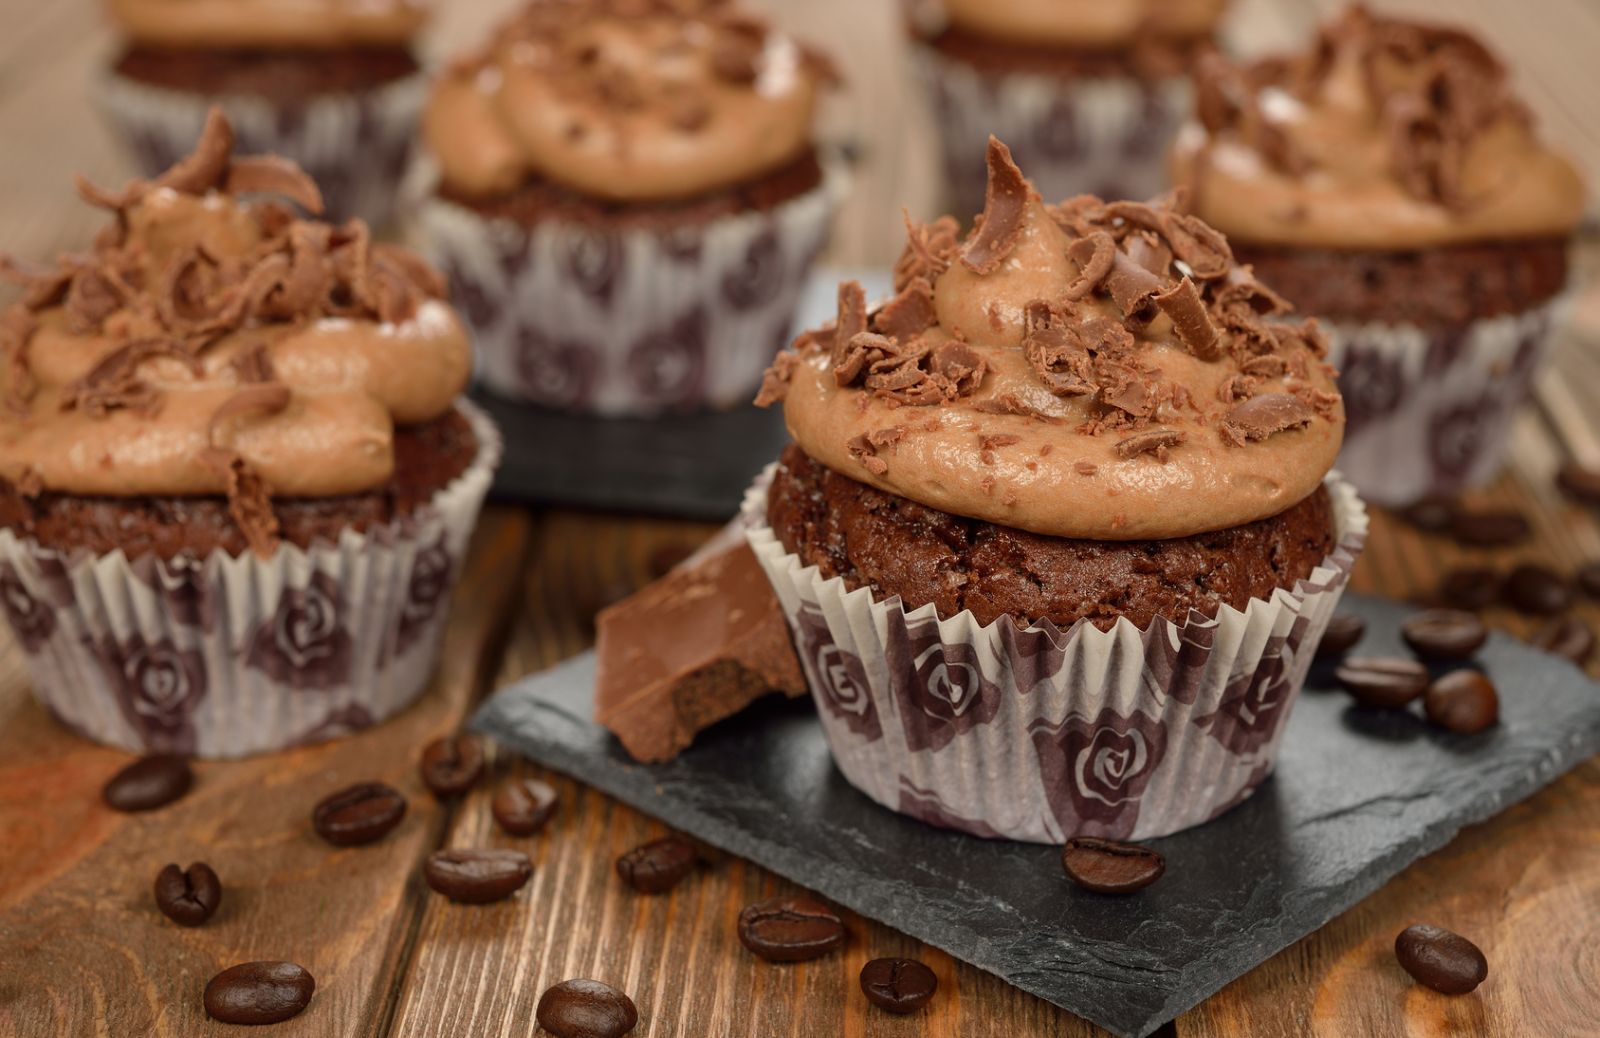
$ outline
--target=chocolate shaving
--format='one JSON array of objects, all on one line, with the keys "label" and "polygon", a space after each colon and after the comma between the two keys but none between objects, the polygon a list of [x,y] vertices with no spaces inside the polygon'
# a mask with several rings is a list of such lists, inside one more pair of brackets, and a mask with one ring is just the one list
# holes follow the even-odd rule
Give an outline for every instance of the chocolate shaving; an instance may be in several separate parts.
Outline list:
[{"label": "chocolate shaving", "polygon": [[221,462],[226,474],[226,490],[230,514],[240,529],[249,547],[260,557],[270,557],[277,547],[279,540],[279,524],[273,511],[270,489],[262,478],[239,455],[217,450],[213,454],[222,456]]},{"label": "chocolate shaving", "polygon": [[324,210],[324,201],[320,190],[313,179],[291,161],[273,155],[235,158],[227,166],[223,189],[230,194],[271,194],[289,199],[310,213],[320,215]]},{"label": "chocolate shaving", "polygon": [[782,401],[786,398],[793,374],[800,361],[799,354],[790,350],[784,350],[775,355],[773,362],[764,372],[762,382],[754,402],[755,406],[765,408]]},{"label": "chocolate shaving", "polygon": [[1128,235],[1123,244],[1123,249],[1132,261],[1164,280],[1170,276],[1173,252],[1161,239],[1158,235],[1148,231],[1137,231]]},{"label": "chocolate shaving", "polygon": [[1103,231],[1096,231],[1075,241],[1068,247],[1068,254],[1080,267],[1079,275],[1064,290],[1063,297],[1069,301],[1081,300],[1096,290],[1112,270],[1117,250],[1117,244],[1110,234]]},{"label": "chocolate shaving", "polygon": [[87,335],[99,331],[105,319],[122,307],[126,297],[107,275],[95,267],[86,266],[79,269],[70,282],[64,305],[67,330],[75,335]]},{"label": "chocolate shaving", "polygon": [[203,373],[200,361],[178,340],[167,338],[144,338],[127,342],[105,356],[88,373],[63,388],[62,409],[76,409],[91,417],[101,418],[118,409],[129,409],[142,414],[152,414],[159,409],[160,394],[137,377],[137,370],[144,362],[160,357],[171,357],[184,363],[197,379]]},{"label": "chocolate shaving", "polygon": [[153,181],[155,186],[193,195],[203,195],[220,185],[228,170],[235,142],[232,126],[219,106],[213,106],[210,110],[200,138],[193,152]]},{"label": "chocolate shaving", "polygon": [[[859,281],[842,281],[838,287],[837,315],[831,353],[831,362],[835,369],[836,380],[840,378],[838,368],[843,364],[852,340],[867,329],[867,314],[864,290]],[[839,384],[848,385],[849,381],[840,380]]]},{"label": "chocolate shaving", "polygon": [[894,268],[894,287],[897,292],[903,291],[912,281],[920,278],[932,283],[948,269],[952,258],[958,249],[958,225],[954,218],[945,215],[931,224],[919,225],[912,222],[909,212],[902,210],[907,233],[907,243]]},{"label": "chocolate shaving", "polygon": [[1235,406],[1221,424],[1221,433],[1225,441],[1240,447],[1246,442],[1263,440],[1278,433],[1308,425],[1315,416],[1312,407],[1298,397],[1288,393],[1265,393],[1253,397]]},{"label": "chocolate shaving", "polygon": [[76,270],[76,265],[65,261],[53,270],[39,270],[25,266],[9,255],[0,254],[0,279],[23,288],[22,304],[33,310],[40,310],[54,305],[64,299]]},{"label": "chocolate shaving", "polygon": [[1193,281],[1185,276],[1176,285],[1154,297],[1155,303],[1172,321],[1175,333],[1187,349],[1197,358],[1207,361],[1215,360],[1220,356],[1218,331],[1211,321],[1202,298]]},{"label": "chocolate shaving", "polygon": [[1060,417],[1048,414],[1024,402],[1013,393],[1002,393],[973,403],[972,408],[980,413],[1014,415],[1026,417],[1051,424],[1058,424],[1062,421]]},{"label": "chocolate shaving", "polygon": [[884,475],[888,469],[887,463],[876,456],[876,448],[865,435],[857,435],[849,440],[846,445],[848,452],[872,474],[878,476]]},{"label": "chocolate shaving", "polygon": [[4,351],[7,367],[5,404],[14,414],[26,415],[28,403],[37,391],[37,384],[28,365],[28,352],[29,344],[38,324],[37,318],[24,302],[16,302],[0,311],[0,350]]},{"label": "chocolate shaving", "polygon": [[997,448],[1014,445],[1020,441],[1020,437],[1015,434],[986,434],[980,435],[980,450],[991,451]]},{"label": "chocolate shaving", "polygon": [[870,332],[861,332],[854,336],[847,345],[844,355],[833,367],[836,384],[846,387],[857,382],[868,369],[877,366],[887,359],[898,357],[898,343],[885,336]]},{"label": "chocolate shaving", "polygon": [[926,279],[919,277],[913,279],[892,299],[879,308],[873,315],[870,323],[873,330],[896,340],[908,340],[937,323],[932,286]]},{"label": "chocolate shaving", "polygon": [[1024,310],[1024,356],[1043,384],[1056,396],[1079,396],[1095,393],[1093,361],[1085,344],[1066,324],[1064,317],[1043,300],[1034,300]]},{"label": "chocolate shaving", "polygon": [[1105,285],[1123,316],[1145,324],[1156,312],[1155,298],[1165,287],[1161,279],[1133,260],[1119,249],[1113,253],[1111,272],[1105,277]]},{"label": "chocolate shaving", "polygon": [[891,426],[870,431],[867,435],[867,439],[876,448],[893,447],[903,440],[907,430],[902,426]]},{"label": "chocolate shaving", "polygon": [[980,275],[993,273],[1016,246],[1025,229],[1027,206],[1033,190],[1013,160],[1009,149],[991,134],[989,139],[987,157],[988,175],[984,210],[978,226],[961,250],[961,262],[970,270]]},{"label": "chocolate shaving", "polygon": [[1154,454],[1159,461],[1166,462],[1170,448],[1184,442],[1185,436],[1181,431],[1163,428],[1152,428],[1135,433],[1115,443],[1115,450],[1120,457],[1130,459],[1143,454]]},{"label": "chocolate shaving", "polygon": [[1087,477],[1095,475],[1098,471],[1098,467],[1095,463],[1084,460],[1080,460],[1074,463],[1074,469],[1079,475]]}]

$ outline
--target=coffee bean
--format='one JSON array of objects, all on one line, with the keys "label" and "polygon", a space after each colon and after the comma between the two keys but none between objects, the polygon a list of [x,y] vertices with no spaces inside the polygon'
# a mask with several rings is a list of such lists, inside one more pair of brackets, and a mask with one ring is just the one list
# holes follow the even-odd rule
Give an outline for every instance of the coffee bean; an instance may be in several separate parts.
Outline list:
[{"label": "coffee bean", "polygon": [[1497,723],[1499,703],[1495,686],[1482,674],[1472,669],[1462,669],[1444,675],[1429,685],[1424,698],[1425,713],[1430,721],[1452,732],[1463,734],[1476,734]]},{"label": "coffee bean", "polygon": [[1464,610],[1477,610],[1489,607],[1500,599],[1504,579],[1498,571],[1487,567],[1467,567],[1449,570],[1441,582],[1438,594],[1439,600],[1446,605]]},{"label": "coffee bean", "polygon": [[694,845],[679,836],[669,836],[642,845],[619,857],[616,862],[617,874],[630,886],[643,893],[655,894],[669,891],[692,872],[698,864],[699,856]]},{"label": "coffee bean", "polygon": [[477,783],[484,769],[484,753],[481,742],[472,735],[462,734],[433,740],[424,750],[420,762],[421,776],[425,784],[437,797],[446,798],[461,796]]},{"label": "coffee bean", "polygon": [[162,807],[184,796],[192,787],[193,773],[187,760],[177,755],[159,754],[140,758],[117,772],[103,787],[102,796],[105,803],[114,809],[125,812],[142,812]]},{"label": "coffee bean", "polygon": [[1580,567],[1576,573],[1576,582],[1578,586],[1584,593],[1592,598],[1600,599],[1600,562],[1592,562]]},{"label": "coffee bean", "polygon": [[1568,615],[1548,621],[1530,640],[1530,644],[1547,652],[1566,659],[1580,666],[1585,665],[1593,654],[1596,644],[1596,636],[1589,626],[1577,617]]},{"label": "coffee bean", "polygon": [[1315,651],[1315,656],[1320,659],[1327,659],[1341,656],[1358,643],[1364,634],[1365,622],[1360,616],[1340,613],[1332,617]]},{"label": "coffee bean", "polygon": [[900,958],[879,958],[867,962],[860,973],[860,986],[869,1002],[892,1013],[906,1014],[925,1007],[938,989],[937,977],[931,969],[919,961]]},{"label": "coffee bean", "polygon": [[536,1009],[536,1019],[540,1027],[559,1038],[618,1038],[634,1029],[638,1021],[637,1009],[629,997],[616,989],[595,980],[578,979],[564,981],[548,989],[541,997]]},{"label": "coffee bean", "polygon": [[1412,525],[1426,532],[1439,533],[1449,529],[1457,510],[1457,504],[1451,499],[1432,498],[1420,501],[1406,508],[1400,513],[1402,518]]},{"label": "coffee bean", "polygon": [[1097,893],[1116,894],[1133,893],[1154,883],[1165,871],[1164,857],[1155,850],[1134,844],[1094,837],[1073,837],[1066,842],[1061,859],[1065,874],[1080,886]]},{"label": "coffee bean", "polygon": [[1481,620],[1472,613],[1460,610],[1432,609],[1410,616],[1401,625],[1402,639],[1419,658],[1429,661],[1450,661],[1470,658],[1487,640],[1488,630]]},{"label": "coffee bean", "polygon": [[1503,510],[1490,510],[1477,512],[1459,511],[1453,516],[1450,528],[1452,536],[1463,545],[1478,547],[1505,547],[1524,542],[1531,534],[1531,526],[1525,517],[1515,511]]},{"label": "coffee bean", "polygon": [[1402,967],[1420,984],[1445,994],[1464,994],[1473,990],[1487,978],[1488,964],[1481,950],[1469,940],[1448,930],[1425,924],[1416,924],[1406,928],[1396,938],[1395,953]]},{"label": "coffee bean", "polygon": [[154,896],[157,907],[167,917],[180,925],[192,927],[201,925],[213,915],[221,900],[222,888],[219,878],[213,869],[205,863],[193,863],[186,871],[173,862],[167,865],[159,872],[154,885]]},{"label": "coffee bean", "polygon": [[1345,660],[1335,672],[1336,680],[1359,702],[1368,706],[1389,709],[1403,708],[1426,691],[1429,681],[1429,673],[1426,667],[1414,661],[1388,657],[1353,657]]},{"label": "coffee bean", "polygon": [[294,963],[279,961],[257,961],[235,965],[214,976],[204,990],[204,1007],[209,1016],[223,1023],[253,1025],[278,1023],[296,1016],[307,1007],[315,990],[315,980],[304,968]]},{"label": "coffee bean", "polygon": [[315,806],[312,822],[317,833],[330,844],[341,847],[361,845],[379,840],[396,827],[406,815],[407,803],[400,793],[386,784],[371,782],[356,785],[329,796]]},{"label": "coffee bean", "polygon": [[739,914],[737,935],[746,948],[761,958],[774,962],[790,962],[814,959],[834,950],[844,943],[846,931],[841,918],[826,906],[805,896],[775,897],[749,906]]},{"label": "coffee bean", "polygon": [[1521,612],[1542,616],[1554,615],[1565,610],[1571,605],[1573,597],[1571,586],[1558,574],[1545,566],[1523,563],[1512,570],[1505,581],[1504,594],[1509,604]]},{"label": "coffee bean", "polygon": [[522,778],[506,780],[497,790],[491,802],[491,811],[496,821],[506,833],[517,836],[529,836],[541,830],[554,814],[557,806],[557,794],[551,786],[539,780]]},{"label": "coffee bean", "polygon": [[424,863],[424,876],[429,886],[452,901],[477,904],[499,901],[509,897],[526,884],[533,872],[533,867],[527,855],[520,851],[492,849],[449,849],[434,852]]},{"label": "coffee bean", "polygon": [[1577,502],[1593,506],[1600,506],[1600,469],[1592,468],[1573,463],[1567,463],[1558,470],[1556,478],[1557,485],[1564,493]]}]

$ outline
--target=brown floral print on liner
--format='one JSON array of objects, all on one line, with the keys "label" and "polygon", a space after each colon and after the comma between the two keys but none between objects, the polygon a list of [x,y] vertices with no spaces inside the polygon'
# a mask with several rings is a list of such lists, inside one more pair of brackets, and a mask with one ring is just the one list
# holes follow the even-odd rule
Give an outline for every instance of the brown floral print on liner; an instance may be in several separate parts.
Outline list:
[{"label": "brown floral print on liner", "polygon": [[347,683],[353,666],[353,639],[347,627],[348,613],[337,580],[318,570],[304,588],[285,587],[274,614],[259,626],[249,640],[246,663],[278,683],[297,689],[331,689]]}]

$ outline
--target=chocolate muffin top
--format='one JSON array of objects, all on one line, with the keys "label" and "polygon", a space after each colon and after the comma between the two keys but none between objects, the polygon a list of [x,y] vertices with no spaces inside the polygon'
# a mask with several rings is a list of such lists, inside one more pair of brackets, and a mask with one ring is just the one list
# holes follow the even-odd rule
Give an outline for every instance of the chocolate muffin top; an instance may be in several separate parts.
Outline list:
[{"label": "chocolate muffin top", "polygon": [[757,402],[784,401],[788,429],[807,454],[840,473],[945,512],[1055,536],[1113,541],[1178,537],[1231,527],[1282,512],[1316,490],[1340,449],[1344,412],[1315,322],[1287,320],[1290,306],[1235,262],[1224,237],[1167,201],[1107,203],[1087,195],[1046,206],[1017,168],[1004,144],[990,139],[987,206],[972,232],[959,241],[955,219],[909,227],[909,241],[895,269],[895,297],[870,311],[858,282],[840,286],[837,321],[801,337],[775,360]]},{"label": "chocolate muffin top", "polygon": [[482,50],[458,61],[437,82],[424,117],[424,137],[449,192],[470,197],[502,195],[536,177],[596,198],[624,202],[691,198],[754,179],[791,163],[809,151],[816,97],[834,75],[827,61],[726,0],[537,0],[501,26]]},{"label": "chocolate muffin top", "polygon": [[1584,185],[1569,161],[1539,142],[1529,110],[1511,94],[1506,69],[1478,39],[1457,29],[1375,16],[1358,5],[1324,28],[1307,52],[1237,66],[1211,54],[1199,66],[1195,119],[1180,133],[1173,152],[1174,182],[1189,186],[1194,212],[1225,233],[1251,243],[1380,250],[1568,235],[1584,215]]},{"label": "chocolate muffin top", "polygon": [[270,550],[275,535],[268,495],[325,499],[385,485],[394,473],[394,426],[432,421],[449,412],[471,373],[470,343],[438,274],[409,250],[374,242],[358,219],[337,227],[299,217],[283,198],[315,214],[322,208],[318,188],[295,165],[277,157],[233,157],[233,131],[220,110],[213,109],[195,153],[158,178],[111,193],[79,180],[79,194],[114,217],[87,253],[64,255],[51,267],[37,269],[0,257],[0,277],[22,285],[22,298],[0,313],[0,345],[7,360],[0,374],[0,477],[24,491],[112,497],[226,495],[255,549]]},{"label": "chocolate muffin top", "polygon": [[180,49],[334,49],[355,46],[406,46],[428,19],[425,7],[416,0],[291,0],[108,0],[109,13],[122,31],[135,43],[146,46]]}]

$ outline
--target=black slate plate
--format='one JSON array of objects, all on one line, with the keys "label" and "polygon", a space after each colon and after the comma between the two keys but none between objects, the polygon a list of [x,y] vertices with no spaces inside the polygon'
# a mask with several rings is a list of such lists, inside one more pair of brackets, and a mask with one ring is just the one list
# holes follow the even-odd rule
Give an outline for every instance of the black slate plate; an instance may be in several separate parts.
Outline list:
[{"label": "black slate plate", "polygon": [[[1417,716],[1369,711],[1334,690],[1326,670],[1315,672],[1289,724],[1276,775],[1242,806],[1203,827],[1155,842],[1169,862],[1161,882],[1132,898],[1108,898],[1075,890],[1061,875],[1057,848],[981,839],[945,831],[888,812],[852,789],[833,767],[809,703],[770,702],[713,729],[674,762],[649,767],[631,762],[611,736],[590,722],[594,660],[588,653],[499,693],[479,713],[474,727],[718,847],[750,859],[864,916],[878,919],[1126,1037],[1142,1037],[1365,897],[1411,862],[1448,842],[1462,826],[1489,818],[1600,750],[1600,687],[1568,664],[1496,634],[1479,659],[1503,691],[1502,723],[1489,733],[1463,738],[1434,729]],[[1407,608],[1380,600],[1347,595],[1344,608],[1368,619],[1362,653],[1403,653],[1395,631]]]}]

